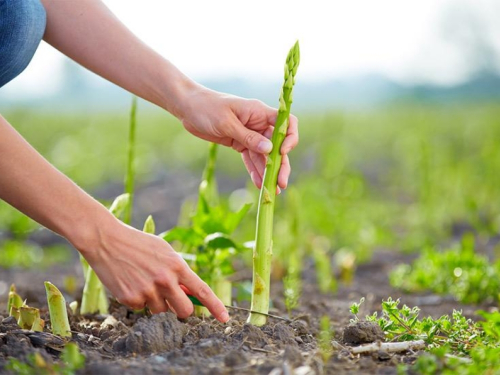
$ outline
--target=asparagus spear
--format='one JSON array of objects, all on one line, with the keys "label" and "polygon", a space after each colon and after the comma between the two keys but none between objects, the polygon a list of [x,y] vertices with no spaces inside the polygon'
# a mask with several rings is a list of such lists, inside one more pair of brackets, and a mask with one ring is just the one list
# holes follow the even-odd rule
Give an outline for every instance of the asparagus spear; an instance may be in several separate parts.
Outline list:
[{"label": "asparagus spear", "polygon": [[70,327],[66,307],[66,303],[64,298],[62,294],[55,285],[47,281],[46,280],[45,285],[49,309],[52,332],[53,334],[58,335],[62,337],[71,337]]},{"label": "asparagus spear", "polygon": [[[272,253],[273,220],[278,174],[282,160],[282,156],[280,152],[281,146],[287,134],[292,100],[292,93],[300,57],[298,40],[288,53],[284,73],[284,82],[280,96],[279,110],[272,138],[273,148],[267,160],[262,187],[260,192],[256,231],[256,238],[253,256],[253,281],[251,310],[267,314],[269,310],[270,280],[270,272]],[[266,322],[266,315],[250,313],[248,323],[262,327]]]}]

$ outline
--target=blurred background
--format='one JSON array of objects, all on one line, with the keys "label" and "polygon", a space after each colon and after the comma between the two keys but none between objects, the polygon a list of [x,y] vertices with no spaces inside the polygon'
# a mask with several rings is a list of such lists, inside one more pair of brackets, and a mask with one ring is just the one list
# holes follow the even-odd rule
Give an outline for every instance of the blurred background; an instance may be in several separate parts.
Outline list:
[{"label": "blurred background", "polygon": [[[294,93],[294,111],[300,119],[301,144],[292,154],[293,172],[291,187],[298,191],[300,221],[308,244],[318,237],[330,253],[352,254],[362,263],[377,249],[417,251],[428,245],[444,245],[459,238],[466,232],[474,232],[492,257],[497,255],[500,209],[500,3],[494,0],[350,1],[268,1],[238,2],[226,0],[177,2],[105,0],[106,4],[134,33],[194,79],[215,90],[258,99],[276,107],[286,53],[298,38],[301,46],[301,64]],[[104,203],[123,191],[131,95],[83,69],[43,42],[27,71],[0,90],[0,112],[51,162]],[[207,154],[207,144],[187,134],[176,119],[141,100],[138,109],[137,160],[138,186],[134,224],[139,227],[149,213],[155,217],[159,232],[175,226],[182,202],[195,196]],[[64,250],[46,250],[63,242],[0,201],[0,263],[3,267],[41,265],[48,253],[60,262]],[[238,155],[227,148],[220,153],[217,168],[220,189],[235,206],[244,200],[254,200],[257,192],[251,185]],[[287,231],[287,191],[278,206],[277,239]],[[250,214],[238,232],[243,240],[253,239],[254,214]]]}]

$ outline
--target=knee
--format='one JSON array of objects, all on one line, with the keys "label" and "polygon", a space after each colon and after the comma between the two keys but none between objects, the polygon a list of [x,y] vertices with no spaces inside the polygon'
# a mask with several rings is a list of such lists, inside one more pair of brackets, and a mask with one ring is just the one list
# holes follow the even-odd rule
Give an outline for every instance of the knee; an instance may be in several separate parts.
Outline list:
[{"label": "knee", "polygon": [[45,32],[46,20],[46,15],[44,7],[39,0],[5,0],[0,2],[0,87],[14,78],[18,75],[27,67],[33,56]]}]

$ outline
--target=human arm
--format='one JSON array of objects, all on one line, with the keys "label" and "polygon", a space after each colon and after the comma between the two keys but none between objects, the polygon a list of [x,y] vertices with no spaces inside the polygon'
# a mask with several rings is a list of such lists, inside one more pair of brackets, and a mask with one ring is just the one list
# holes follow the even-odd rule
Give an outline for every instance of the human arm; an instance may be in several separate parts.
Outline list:
[{"label": "human arm", "polygon": [[214,316],[221,321],[228,321],[227,312],[221,301],[217,298],[206,284],[191,270],[183,259],[163,240],[155,236],[144,233],[124,224],[112,216],[105,207],[88,195],[68,178],[52,166],[38,153],[0,115],[0,198],[48,228],[68,239],[86,259],[104,284],[119,301],[133,308],[142,308],[146,305],[155,313],[165,311],[170,307],[181,319],[189,316],[193,310],[193,305],[182,290],[181,285],[186,287],[207,306]]},{"label": "human arm", "polygon": [[[178,117],[189,132],[203,139],[232,147],[242,153],[244,162],[255,184],[260,187],[265,164],[265,157],[273,145],[265,138],[271,134],[277,111],[256,100],[248,100],[212,91],[194,82],[173,65],[142,42],[121,23],[100,0],[73,1],[41,0],[47,12],[47,25],[44,40],[83,66],[121,87],[161,107]],[[285,156],[298,142],[298,121],[292,115],[288,135],[280,149]],[[288,157],[284,157],[278,183],[281,188],[286,188],[290,171]]]}]

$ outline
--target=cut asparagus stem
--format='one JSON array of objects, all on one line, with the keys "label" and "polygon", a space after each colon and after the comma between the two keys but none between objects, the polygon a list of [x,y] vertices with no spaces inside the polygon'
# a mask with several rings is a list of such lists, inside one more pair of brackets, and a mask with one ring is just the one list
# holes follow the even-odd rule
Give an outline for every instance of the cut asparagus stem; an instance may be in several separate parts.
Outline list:
[{"label": "cut asparagus stem", "polygon": [[13,316],[13,313],[12,308],[19,309],[23,304],[22,298],[17,294],[16,289],[14,284],[12,284],[10,288],[8,299],[7,310],[10,316]]},{"label": "cut asparagus stem", "polygon": [[62,337],[71,337],[71,333],[69,323],[66,307],[66,303],[64,298],[62,294],[58,289],[58,288],[51,283],[47,281],[43,284],[45,284],[49,309],[52,332],[53,334],[58,335]]},{"label": "cut asparagus stem", "polygon": [[266,324],[266,315],[269,310],[270,282],[270,272],[272,256],[273,219],[278,175],[282,160],[281,146],[287,134],[292,100],[292,93],[300,57],[299,45],[297,41],[289,52],[286,60],[284,78],[284,82],[279,100],[280,104],[276,122],[272,137],[273,148],[267,159],[260,196],[257,216],[256,235],[255,245],[253,253],[253,282],[251,308],[254,312],[249,315],[248,323],[259,326]]}]

